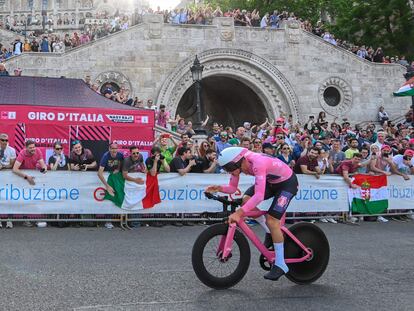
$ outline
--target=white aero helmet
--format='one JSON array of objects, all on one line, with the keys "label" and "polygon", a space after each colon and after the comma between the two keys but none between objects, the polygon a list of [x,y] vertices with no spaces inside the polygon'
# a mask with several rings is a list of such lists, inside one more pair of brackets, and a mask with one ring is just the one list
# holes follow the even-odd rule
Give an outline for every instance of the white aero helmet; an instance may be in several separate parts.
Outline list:
[{"label": "white aero helmet", "polygon": [[239,168],[240,168],[241,164],[240,160],[242,159],[248,150],[248,149],[240,147],[230,147],[225,149],[219,154],[218,161],[219,165],[225,170],[229,172],[231,172]]}]

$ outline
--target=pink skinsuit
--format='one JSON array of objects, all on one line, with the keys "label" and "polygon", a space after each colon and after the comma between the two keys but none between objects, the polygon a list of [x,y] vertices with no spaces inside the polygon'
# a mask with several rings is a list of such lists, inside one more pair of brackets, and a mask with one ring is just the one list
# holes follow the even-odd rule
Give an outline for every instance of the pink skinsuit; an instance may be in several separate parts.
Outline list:
[{"label": "pink skinsuit", "polygon": [[[249,151],[243,156],[250,163],[250,170],[248,174],[249,175],[255,176],[255,193],[242,208],[244,212],[252,210],[264,200],[265,191],[266,187],[266,183],[277,184],[286,181],[292,176],[293,172],[289,166],[280,160],[263,154],[254,153]],[[239,176],[232,175],[229,184],[221,186],[221,192],[231,194],[237,191],[239,180]]]}]

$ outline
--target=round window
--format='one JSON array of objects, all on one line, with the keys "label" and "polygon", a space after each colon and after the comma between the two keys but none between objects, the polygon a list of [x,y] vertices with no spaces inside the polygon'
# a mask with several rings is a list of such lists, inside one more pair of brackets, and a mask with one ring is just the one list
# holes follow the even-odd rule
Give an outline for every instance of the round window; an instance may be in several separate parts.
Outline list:
[{"label": "round window", "polygon": [[326,104],[332,107],[334,107],[340,104],[341,100],[341,95],[338,89],[334,87],[331,86],[326,88],[323,94],[324,102],[325,100]]}]

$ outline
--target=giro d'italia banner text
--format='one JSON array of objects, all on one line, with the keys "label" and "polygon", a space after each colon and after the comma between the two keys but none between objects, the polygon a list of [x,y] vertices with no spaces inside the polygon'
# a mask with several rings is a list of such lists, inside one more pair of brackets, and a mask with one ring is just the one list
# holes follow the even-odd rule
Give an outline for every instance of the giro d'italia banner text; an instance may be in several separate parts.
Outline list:
[{"label": "giro d'italia banner text", "polygon": [[[27,181],[15,175],[10,171],[2,170],[0,174],[0,214],[101,214],[154,213],[190,213],[219,212],[223,210],[220,203],[206,199],[203,192],[206,186],[214,184],[226,184],[229,180],[229,174],[189,174],[182,176],[172,173],[158,175],[159,196],[162,201],[149,208],[145,208],[142,202],[148,194],[149,182],[142,185],[125,185],[125,194],[121,205],[105,199],[105,191],[97,176],[96,172],[65,172],[57,171],[44,174],[34,171],[30,171],[31,175],[35,176],[36,185],[30,186]],[[345,212],[349,211],[348,187],[340,176],[324,175],[318,181],[312,176],[299,175],[300,190],[288,208],[288,212]],[[414,198],[414,179],[405,182],[400,176],[390,176],[387,185],[388,199],[388,209],[412,209]],[[239,190],[232,198],[238,198],[253,182],[255,178],[248,176],[242,176],[239,186]],[[261,209],[267,209],[272,201],[268,200],[259,205]],[[144,174],[135,173],[134,175],[146,179]],[[132,197],[128,204],[124,204],[128,196]]]}]

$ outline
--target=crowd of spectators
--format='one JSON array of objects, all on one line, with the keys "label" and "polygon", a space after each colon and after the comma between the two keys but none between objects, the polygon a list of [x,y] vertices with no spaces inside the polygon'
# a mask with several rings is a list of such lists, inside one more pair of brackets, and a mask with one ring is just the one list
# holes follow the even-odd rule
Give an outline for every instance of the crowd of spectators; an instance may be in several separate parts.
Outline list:
[{"label": "crowd of spectators", "polygon": [[[138,172],[155,174],[169,172],[175,172],[181,175],[196,173],[216,174],[224,172],[218,164],[217,155],[223,150],[232,146],[241,146],[254,152],[263,153],[279,159],[287,164],[298,174],[312,175],[317,179],[323,179],[325,174],[336,174],[341,176],[350,187],[356,187],[352,182],[352,174],[356,173],[373,174],[398,175],[407,180],[414,175],[414,137],[413,114],[411,110],[407,112],[405,120],[395,124],[388,120],[384,120],[385,110],[381,107],[378,114],[378,124],[371,123],[364,127],[357,125],[352,126],[346,119],[339,123],[335,120],[328,122],[323,111],[316,117],[311,115],[305,124],[294,123],[291,115],[278,117],[274,122],[267,120],[261,124],[252,125],[249,121],[234,130],[214,122],[205,140],[199,141],[193,140],[194,133],[191,121],[186,122],[183,118],[171,119],[163,106],[156,113],[157,125],[170,127],[180,134],[180,140],[174,139],[167,131],[157,137],[153,144],[150,154],[145,162],[137,147],[131,147],[128,155],[121,153],[115,143],[111,144],[107,153],[100,159],[96,159],[92,151],[83,147],[81,141],[76,140],[71,143],[71,150],[63,150],[62,144],[57,141],[53,147],[53,153],[47,160],[32,140],[26,141],[26,147],[17,155],[14,148],[8,144],[8,136],[4,133],[0,135],[0,169],[12,169],[14,173],[23,178],[32,186],[36,182],[29,170],[38,169],[43,173],[56,170],[96,171],[109,194],[114,191],[107,183],[102,173],[106,171],[113,172],[122,171],[125,179],[131,178],[127,173]],[[379,216],[378,221],[387,222],[386,218]],[[112,223],[105,223],[106,228],[113,228]],[[134,181],[142,184],[141,178]],[[325,222],[332,218],[321,218]],[[10,222],[5,226],[12,227]]]},{"label": "crowd of spectators", "polygon": [[302,29],[321,37],[327,42],[345,49],[355,54],[360,57],[373,62],[384,63],[397,63],[414,70],[414,61],[409,63],[404,56],[389,56],[385,55],[381,47],[375,48],[363,45],[359,46],[343,40],[336,38],[334,34],[330,33],[324,23],[320,21],[313,25],[309,20],[305,20],[297,16],[292,12],[274,10],[273,12],[267,12],[262,14],[256,9],[252,11],[241,9],[234,9],[223,12],[218,5],[214,10],[211,6],[207,5],[193,9],[187,8],[176,9],[171,11],[163,11],[158,9],[152,13],[159,14],[163,14],[165,23],[176,24],[187,24],[212,25],[213,17],[233,17],[235,26],[258,27],[263,28],[276,29],[283,28],[285,23],[291,21],[295,21],[299,23]]},{"label": "crowd of spectators", "polygon": [[[185,8],[170,10],[161,10],[158,6],[157,10],[145,9],[130,15],[122,14],[118,11],[111,15],[107,12],[96,13],[95,23],[85,23],[88,19],[82,18],[79,22],[84,28],[70,34],[59,35],[51,33],[40,34],[33,32],[26,35],[27,39],[22,42],[18,39],[7,47],[8,43],[0,42],[0,61],[25,52],[49,52],[62,53],[70,49],[119,31],[128,29],[133,23],[141,23],[145,14],[163,14],[164,22],[177,25],[184,24],[212,25],[214,17],[233,17],[236,26],[256,27],[274,29],[283,28],[285,23],[291,21],[300,22],[301,28],[318,36],[334,45],[345,49],[366,60],[379,63],[395,63],[405,66],[409,70],[414,72],[414,61],[409,62],[404,55],[398,56],[385,55],[382,48],[363,45],[359,46],[338,38],[333,34],[329,32],[323,22],[319,21],[314,25],[308,20],[303,19],[290,12],[284,11],[280,12],[276,10],[272,12],[262,14],[257,10],[250,11],[241,9],[228,10],[223,12],[219,6],[214,9],[209,5],[192,8]],[[0,26],[10,30],[15,30],[15,26],[22,26],[22,23],[11,20]],[[75,24],[75,19],[59,18],[56,24]],[[49,27],[54,24],[53,17],[49,17],[46,22]],[[40,21],[27,20],[28,25],[37,23]]]},{"label": "crowd of spectators", "polygon": [[[128,29],[132,24],[130,15],[121,14],[117,13],[112,16],[108,16],[106,12],[104,15],[100,14],[96,19],[91,19],[92,23],[83,23],[83,28],[71,33],[59,34],[54,33],[50,30],[44,33],[32,31],[25,33],[25,39],[16,38],[14,42],[0,42],[0,62],[5,60],[13,56],[19,55],[26,52],[40,52],[63,53],[68,50],[75,48],[111,34]],[[13,30],[9,23],[6,23],[5,28],[9,30]],[[58,25],[62,21],[58,20]]]}]

